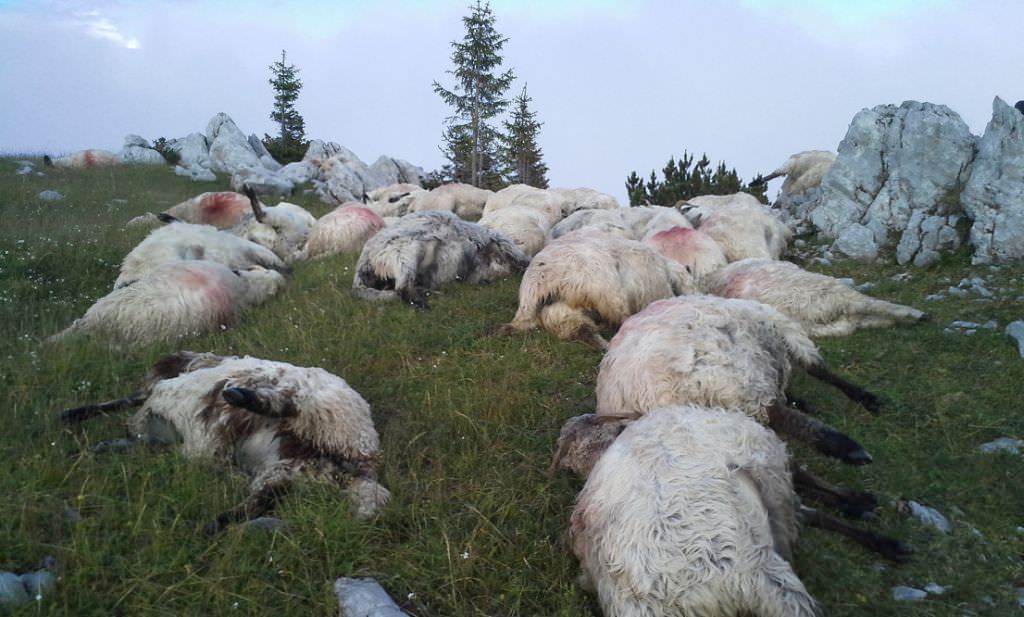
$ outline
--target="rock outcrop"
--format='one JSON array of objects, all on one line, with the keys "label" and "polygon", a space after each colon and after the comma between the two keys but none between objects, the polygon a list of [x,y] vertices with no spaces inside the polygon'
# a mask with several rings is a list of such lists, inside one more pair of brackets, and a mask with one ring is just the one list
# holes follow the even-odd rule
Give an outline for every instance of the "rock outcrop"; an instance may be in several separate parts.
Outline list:
[{"label": "rock outcrop", "polygon": [[993,116],[978,144],[978,150],[969,179],[960,197],[965,212],[973,221],[970,231],[970,241],[974,248],[972,262],[976,264],[1001,263],[1024,259],[1024,115],[997,97],[993,103]]}]

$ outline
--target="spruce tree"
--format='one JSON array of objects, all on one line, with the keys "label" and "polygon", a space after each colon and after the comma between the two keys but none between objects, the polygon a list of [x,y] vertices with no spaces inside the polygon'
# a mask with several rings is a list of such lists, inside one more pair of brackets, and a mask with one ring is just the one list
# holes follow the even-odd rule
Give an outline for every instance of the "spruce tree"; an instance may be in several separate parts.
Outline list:
[{"label": "spruce tree", "polygon": [[540,127],[544,124],[536,120],[536,112],[530,111],[529,104],[533,99],[526,94],[525,83],[522,92],[513,101],[513,108],[510,120],[503,123],[506,131],[504,153],[507,170],[507,178],[510,183],[520,183],[544,189],[548,188],[547,174],[548,168],[543,161],[542,152],[537,142]]},{"label": "spruce tree", "polygon": [[264,145],[274,158],[282,163],[297,161],[301,160],[308,145],[304,131],[304,120],[294,107],[303,84],[298,77],[299,69],[292,64],[286,64],[286,52],[282,50],[281,60],[269,66],[273,77],[268,81],[275,91],[274,106],[270,118],[279,125],[279,134],[274,137],[265,134]]},{"label": "spruce tree", "polygon": [[685,151],[682,158],[677,160],[672,156],[662,170],[663,180],[659,180],[656,172],[652,170],[649,178],[645,183],[633,170],[626,179],[626,188],[631,206],[650,204],[670,206],[681,200],[685,200],[701,195],[721,195],[742,192],[750,193],[763,202],[766,201],[765,186],[754,181],[748,184],[743,183],[735,169],[728,169],[724,161],[713,168],[710,160],[705,153],[700,160],[694,162],[694,157]]},{"label": "spruce tree", "polygon": [[498,167],[500,135],[489,122],[507,108],[509,102],[504,96],[514,78],[512,69],[496,74],[502,62],[500,51],[506,41],[494,28],[495,19],[488,3],[477,1],[469,16],[462,18],[466,31],[462,42],[452,42],[453,51],[451,57],[455,68],[446,72],[455,76],[456,84],[451,91],[435,81],[432,87],[455,112],[446,121],[444,152],[453,177],[466,178],[471,185],[487,188],[500,188],[502,178]]}]

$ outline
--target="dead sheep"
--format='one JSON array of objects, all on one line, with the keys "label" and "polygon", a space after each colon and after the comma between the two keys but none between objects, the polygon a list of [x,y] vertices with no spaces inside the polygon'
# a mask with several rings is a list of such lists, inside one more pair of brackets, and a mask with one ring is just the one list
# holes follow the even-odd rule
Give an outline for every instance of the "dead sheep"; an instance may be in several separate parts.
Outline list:
[{"label": "dead sheep", "polygon": [[175,220],[189,223],[209,225],[265,246],[286,261],[294,261],[306,241],[316,218],[300,206],[283,201],[274,206],[264,206],[252,189],[246,185],[243,194],[232,192],[204,193],[180,203],[157,215],[150,214],[137,217],[128,222],[129,227],[148,225],[159,220],[166,222]]},{"label": "dead sheep", "polygon": [[657,410],[629,425],[599,457],[577,499],[570,520],[571,546],[581,565],[581,586],[597,595],[604,614],[620,617],[650,617],[694,615],[808,617],[820,615],[817,605],[791,567],[792,548],[798,536],[797,499],[793,489],[785,446],[774,433],[738,413],[697,407],[670,407]]},{"label": "dead sheep", "polygon": [[674,227],[692,228],[693,226],[687,217],[674,207],[656,206],[636,206],[619,210],[624,221],[633,231],[634,239],[640,240],[650,233]]},{"label": "dead sheep", "polygon": [[[159,359],[146,375],[141,390],[122,399],[67,410],[63,414],[64,423],[75,423],[105,413],[142,405],[127,421],[129,439],[136,444],[178,444],[184,457],[233,463],[250,477],[248,496],[238,505],[223,512],[205,527],[207,532],[217,532],[229,524],[257,518],[269,511],[297,480],[314,479],[334,483],[347,497],[353,514],[361,519],[371,516],[390,499],[388,491],[377,482],[376,466],[379,455],[379,441],[367,402],[341,378],[325,370],[248,357],[227,357],[206,353],[178,352]],[[103,442],[98,449],[113,442]]]},{"label": "dead sheep", "polygon": [[174,222],[151,232],[125,256],[120,267],[119,275],[114,284],[115,289],[130,285],[160,265],[178,261],[202,260],[217,262],[233,270],[244,270],[256,265],[290,275],[291,268],[271,250],[261,245],[208,225],[199,225],[180,222]]},{"label": "dead sheep", "polygon": [[587,209],[574,212],[550,228],[549,237],[553,240],[559,238],[569,233],[583,229],[587,229],[600,231],[628,239],[637,239],[635,233],[630,225],[624,221],[620,210]]},{"label": "dead sheep", "polygon": [[367,203],[383,201],[389,201],[397,197],[401,197],[414,191],[423,190],[418,184],[404,183],[394,183],[390,185],[369,191],[366,195],[367,199]]},{"label": "dead sheep", "polygon": [[116,166],[122,164],[121,158],[116,154],[107,150],[97,149],[88,149],[51,160],[52,165],[55,167],[73,169],[89,169]]},{"label": "dead sheep", "polygon": [[305,246],[297,259],[313,259],[342,254],[352,254],[360,252],[367,239],[385,227],[384,220],[372,210],[356,202],[348,202],[319,218],[313,226]]},{"label": "dead sheep", "polygon": [[482,189],[469,184],[457,183],[441,185],[427,192],[419,192],[412,196],[408,206],[408,212],[416,212],[432,210],[438,210],[452,212],[463,219],[476,221],[482,216],[485,204],[494,192],[486,189]]},{"label": "dead sheep", "polygon": [[278,272],[255,266],[247,270],[235,271],[219,263],[198,260],[166,263],[156,267],[132,284],[115,290],[95,302],[84,315],[63,331],[46,340],[53,342],[83,335],[106,341],[111,347],[134,347],[208,332],[237,324],[244,309],[264,302],[284,287],[286,279]]},{"label": "dead sheep", "polygon": [[630,316],[656,300],[695,291],[693,275],[683,266],[664,257],[647,245],[599,231],[580,230],[555,239],[536,255],[524,274],[520,287],[518,309],[512,321],[493,329],[496,334],[514,334],[524,332],[539,326],[565,340],[576,340],[597,348],[606,348],[607,342],[599,333],[599,325],[616,327]]},{"label": "dead sheep", "polygon": [[580,210],[599,209],[614,210],[620,208],[620,203],[612,196],[586,187],[572,188],[562,188],[556,187],[548,190],[553,194],[560,198],[563,202],[561,215],[563,219]]},{"label": "dead sheep", "polygon": [[729,262],[749,258],[780,259],[785,252],[794,232],[754,197],[744,192],[727,196],[701,196],[683,203],[681,208],[694,227],[716,240]]},{"label": "dead sheep", "polygon": [[819,352],[800,325],[769,306],[756,302],[701,295],[686,295],[654,302],[622,323],[601,362],[596,382],[596,415],[635,419],[657,408],[680,403],[737,410],[785,435],[807,442],[825,454],[855,465],[871,462],[870,454],[848,436],[789,406],[785,390],[794,364],[837,388],[870,410],[877,411],[880,405],[876,396],[830,372]]},{"label": "dead sheep", "polygon": [[444,284],[454,282],[483,283],[522,272],[531,261],[511,240],[497,232],[463,220],[450,212],[440,211],[427,211],[407,215],[394,224],[383,229],[369,239],[364,246],[356,265],[353,290],[358,297],[375,300],[401,300],[421,308],[427,308],[427,293]]},{"label": "dead sheep", "polygon": [[727,259],[718,244],[709,236],[700,231],[687,227],[672,227],[662,230],[655,230],[647,234],[642,241],[663,255],[689,268],[698,284],[704,277],[727,265]]},{"label": "dead sheep", "polygon": [[513,206],[491,212],[481,218],[478,222],[481,226],[492,229],[505,235],[513,241],[527,256],[532,257],[545,246],[551,228],[548,219],[543,214],[532,208],[521,206]]},{"label": "dead sheep", "polygon": [[542,213],[547,219],[551,226],[557,224],[563,217],[563,212],[566,208],[567,196],[524,184],[513,184],[496,192],[488,198],[482,213],[486,215],[511,206],[522,206],[532,208]]},{"label": "dead sheep", "polygon": [[872,298],[849,287],[833,277],[807,271],[790,262],[759,259],[746,259],[732,263],[702,279],[701,285],[703,292],[729,298],[742,298],[768,304],[800,323],[810,336],[844,336],[866,327],[887,327],[899,322],[913,322],[927,319],[927,314],[913,308]]},{"label": "dead sheep", "polygon": [[897,540],[851,526],[837,518],[800,504],[793,484],[802,474],[793,468],[784,444],[774,433],[743,414],[731,410],[687,405],[656,408],[637,420],[586,415],[571,418],[562,429],[553,468],[573,470],[587,479],[570,517],[570,543],[581,565],[580,586],[596,594],[606,616],[680,617],[685,615],[766,616],[820,615],[818,607],[792,569],[791,562],[800,522],[840,533],[893,561],[905,561],[910,549]]},{"label": "dead sheep", "polygon": [[836,159],[836,153],[828,151],[811,150],[798,153],[791,156],[778,168],[763,178],[761,182],[767,182],[778,177],[786,176],[780,191],[784,195],[793,195],[798,194],[820,185]]}]

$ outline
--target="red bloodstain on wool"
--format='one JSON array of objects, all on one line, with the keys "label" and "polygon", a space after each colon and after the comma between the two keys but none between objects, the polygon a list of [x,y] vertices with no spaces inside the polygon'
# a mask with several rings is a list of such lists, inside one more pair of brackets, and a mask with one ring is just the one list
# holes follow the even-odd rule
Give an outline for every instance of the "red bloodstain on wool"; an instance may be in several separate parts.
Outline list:
[{"label": "red bloodstain on wool", "polygon": [[208,224],[221,229],[231,227],[238,223],[251,208],[248,198],[237,193],[228,191],[229,192],[216,192],[208,194],[200,200],[198,218],[200,223]]}]

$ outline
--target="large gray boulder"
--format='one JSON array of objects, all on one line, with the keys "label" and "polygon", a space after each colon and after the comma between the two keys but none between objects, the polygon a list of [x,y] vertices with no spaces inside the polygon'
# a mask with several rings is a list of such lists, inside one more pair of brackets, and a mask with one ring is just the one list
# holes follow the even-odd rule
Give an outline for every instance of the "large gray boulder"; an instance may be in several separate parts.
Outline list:
[{"label": "large gray boulder", "polygon": [[274,171],[279,171],[283,166],[275,160],[266,148],[259,137],[254,134],[250,134],[247,141],[265,168]]},{"label": "large gray boulder", "polygon": [[993,116],[978,144],[978,151],[970,177],[960,197],[964,210],[974,221],[970,231],[970,241],[974,248],[972,262],[976,264],[1003,263],[1024,258],[1024,115],[997,97],[993,102]]},{"label": "large gray boulder", "polygon": [[265,168],[258,154],[254,151],[247,138],[228,115],[222,112],[215,115],[208,124],[206,134],[209,145],[210,168],[216,172],[234,174],[244,168]]},{"label": "large gray boulder", "polygon": [[132,134],[125,136],[125,143],[122,150],[118,155],[124,163],[133,164],[150,164],[159,165],[166,164],[166,160],[159,152],[155,150],[149,142],[140,136]]},{"label": "large gray boulder", "polygon": [[954,249],[961,244],[957,226],[963,213],[957,194],[967,180],[975,152],[976,139],[958,114],[942,105],[909,101],[899,106],[883,105],[857,113],[839,147],[837,159],[822,182],[820,192],[814,200],[799,201],[791,215],[808,220],[822,235],[836,240],[834,248],[856,259],[874,260],[881,249],[895,248],[898,263],[925,266],[937,260],[939,251]]},{"label": "large gray boulder", "polygon": [[209,155],[209,143],[204,134],[196,132],[190,134],[184,138],[174,139],[167,142],[167,148],[179,154],[180,158],[179,165],[185,168],[205,168],[209,170],[211,163]]},{"label": "large gray boulder", "polygon": [[319,166],[315,165],[308,161],[304,160],[303,161],[295,162],[284,165],[279,172],[279,174],[296,185],[308,182],[317,177],[319,173]]},{"label": "large gray boulder", "polygon": [[369,168],[377,180],[383,181],[382,186],[387,186],[391,184],[402,183],[421,185],[424,174],[423,169],[403,160],[381,155]]},{"label": "large gray boulder", "polygon": [[292,194],[294,187],[293,183],[281,174],[264,168],[244,168],[232,174],[231,183],[232,189],[238,192],[242,192],[244,186],[248,186],[260,195],[288,196]]}]

